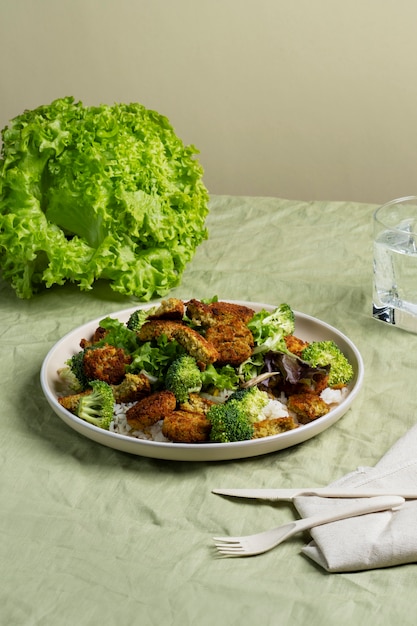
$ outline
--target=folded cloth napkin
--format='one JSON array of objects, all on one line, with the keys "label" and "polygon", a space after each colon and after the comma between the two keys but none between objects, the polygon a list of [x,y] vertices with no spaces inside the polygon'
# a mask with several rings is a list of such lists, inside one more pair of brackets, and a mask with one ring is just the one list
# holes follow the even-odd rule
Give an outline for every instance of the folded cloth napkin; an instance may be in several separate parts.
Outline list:
[{"label": "folded cloth napkin", "polygon": [[[369,514],[331,523],[310,530],[313,541],[303,548],[303,553],[330,572],[348,572],[387,567],[407,563],[417,562],[417,500],[408,500],[397,510]],[[402,436],[374,467],[361,467],[329,485],[331,486],[354,488],[372,488],[392,491],[398,489],[417,489],[417,425]],[[346,504],[346,499],[332,499],[313,496],[299,496],[294,501],[294,505],[302,517],[309,516],[325,509]]]}]

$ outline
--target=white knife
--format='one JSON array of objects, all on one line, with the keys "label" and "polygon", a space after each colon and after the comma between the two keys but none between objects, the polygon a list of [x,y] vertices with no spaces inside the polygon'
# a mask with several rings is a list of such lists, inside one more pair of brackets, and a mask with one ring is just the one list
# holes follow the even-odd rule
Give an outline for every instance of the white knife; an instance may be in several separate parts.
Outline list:
[{"label": "white knife", "polygon": [[369,489],[359,488],[355,489],[351,488],[340,488],[327,487],[323,488],[287,488],[281,489],[213,489],[211,493],[221,495],[253,499],[259,499],[271,501],[291,501],[298,496],[318,496],[330,498],[360,498],[382,496],[400,496],[406,499],[417,499],[417,490],[415,491],[404,489]]}]

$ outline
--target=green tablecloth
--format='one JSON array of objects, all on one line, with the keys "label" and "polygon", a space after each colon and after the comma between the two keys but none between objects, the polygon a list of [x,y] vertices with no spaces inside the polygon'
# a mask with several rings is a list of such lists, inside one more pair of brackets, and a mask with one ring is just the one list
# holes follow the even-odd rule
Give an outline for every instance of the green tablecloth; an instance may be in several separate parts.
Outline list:
[{"label": "green tablecloth", "polygon": [[364,388],[347,414],[324,433],[296,447],[252,459],[209,463],[170,462],[132,456],[94,443],[71,430],[51,411],[40,390],[39,371],[46,353],[62,335],[92,318],[136,305],[136,301],[115,295],[104,284],[85,294],[70,285],[45,292],[30,301],[18,300],[9,286],[1,282],[1,330],[0,619],[1,625],[176,625],[180,626],[308,624],[312,626],[359,623],[411,624],[415,622],[417,570],[414,565],[349,574],[327,574],[299,553],[308,536],[299,536],[263,556],[238,560],[216,558],[210,538],[215,534],[251,533],[292,519],[297,515],[291,505],[235,501],[210,494],[213,487],[284,487],[326,484],[361,465],[373,465],[415,422],[414,384],[417,337],[371,319],[372,248],[371,219],[374,206],[344,202],[301,202],[270,198],[214,196],[210,200],[209,239],[203,243],[186,271],[181,286],[170,294],[182,298],[217,297],[277,304],[288,301],[294,309],[319,318],[346,333],[361,351],[365,366]]}]

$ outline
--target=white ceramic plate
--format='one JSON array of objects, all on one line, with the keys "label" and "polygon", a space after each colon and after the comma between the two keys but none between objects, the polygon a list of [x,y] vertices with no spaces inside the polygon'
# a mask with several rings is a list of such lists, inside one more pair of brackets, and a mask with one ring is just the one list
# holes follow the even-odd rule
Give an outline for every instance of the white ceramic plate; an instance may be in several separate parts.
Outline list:
[{"label": "white ceramic plate", "polygon": [[[41,368],[41,386],[47,400],[54,411],[67,425],[82,435],[100,444],[128,453],[159,459],[179,461],[219,461],[252,457],[278,451],[303,442],[317,435],[331,426],[345,414],[358,394],[362,385],[364,372],[362,357],[354,344],[343,334],[333,327],[310,316],[294,311],[296,320],[295,335],[307,341],[333,340],[347,357],[352,365],[355,373],[350,386],[350,392],[343,402],[324,416],[312,422],[281,434],[259,439],[225,444],[214,443],[190,444],[156,442],[137,439],[103,430],[80,419],[62,407],[57,400],[57,391],[59,387],[59,379],[57,372],[72,355],[80,350],[79,343],[81,339],[90,337],[106,314],[75,329],[63,337],[48,353]],[[275,306],[265,304],[242,301],[230,301],[248,306],[257,311],[263,309],[274,310]],[[133,311],[141,307],[138,306],[128,309],[107,315],[125,322]],[[154,304],[142,306],[149,309]]]}]

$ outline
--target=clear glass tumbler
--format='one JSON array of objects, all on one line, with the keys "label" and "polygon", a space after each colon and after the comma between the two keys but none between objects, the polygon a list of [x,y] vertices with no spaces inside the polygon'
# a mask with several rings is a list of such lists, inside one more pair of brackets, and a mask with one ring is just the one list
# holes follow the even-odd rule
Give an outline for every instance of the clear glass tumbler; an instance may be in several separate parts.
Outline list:
[{"label": "clear glass tumbler", "polygon": [[409,196],[393,200],[376,209],[373,216],[374,241],[373,282],[373,317],[379,320],[417,334],[417,196]]}]

